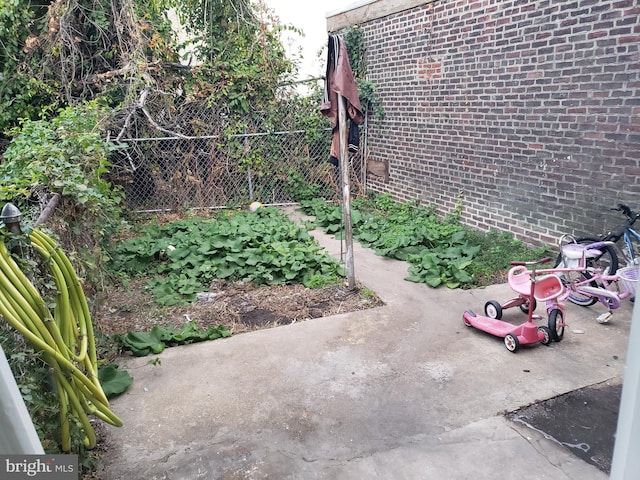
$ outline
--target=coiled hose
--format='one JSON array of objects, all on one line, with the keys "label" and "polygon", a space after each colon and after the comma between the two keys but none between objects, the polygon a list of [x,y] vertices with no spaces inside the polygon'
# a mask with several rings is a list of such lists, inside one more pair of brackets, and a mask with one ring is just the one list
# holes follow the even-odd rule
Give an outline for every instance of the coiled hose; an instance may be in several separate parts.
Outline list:
[{"label": "coiled hose", "polygon": [[90,313],[82,286],[69,259],[50,237],[35,228],[29,236],[32,246],[42,259],[54,280],[57,292],[53,314],[38,291],[12,258],[4,240],[4,235],[0,236],[0,313],[10,325],[18,331],[38,350],[42,352],[42,358],[52,369],[60,405],[61,441],[62,450],[66,452],[71,450],[69,415],[75,417],[85,435],[83,443],[86,448],[94,448],[96,444],[96,433],[87,416],[92,415],[114,426],[122,426],[122,422],[109,408],[109,404],[99,381],[95,341]]}]

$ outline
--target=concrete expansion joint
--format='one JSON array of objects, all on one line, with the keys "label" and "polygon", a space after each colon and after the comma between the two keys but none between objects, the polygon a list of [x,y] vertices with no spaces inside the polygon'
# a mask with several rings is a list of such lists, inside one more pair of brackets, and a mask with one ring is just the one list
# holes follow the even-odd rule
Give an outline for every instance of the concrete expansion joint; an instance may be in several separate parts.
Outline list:
[{"label": "concrete expansion joint", "polygon": [[[539,439],[534,439],[530,436],[524,434],[521,430],[510,424],[509,428],[528,443],[536,452],[538,454],[542,461],[546,461],[551,466],[560,471],[564,472],[561,464],[549,457],[546,451],[546,449],[541,446]],[[546,440],[549,440],[559,445],[562,445],[562,443],[526,422],[515,418],[514,421],[520,423],[529,429],[538,433]]]},{"label": "concrete expansion joint", "polygon": [[374,452],[370,454],[366,455],[362,455],[362,454],[347,458],[338,458],[332,457],[320,458],[322,457],[314,458],[310,458],[304,455],[301,457],[305,462],[310,463],[325,462],[329,463],[333,463],[337,465],[347,465],[352,462],[356,461],[360,461],[364,459],[370,458]]}]

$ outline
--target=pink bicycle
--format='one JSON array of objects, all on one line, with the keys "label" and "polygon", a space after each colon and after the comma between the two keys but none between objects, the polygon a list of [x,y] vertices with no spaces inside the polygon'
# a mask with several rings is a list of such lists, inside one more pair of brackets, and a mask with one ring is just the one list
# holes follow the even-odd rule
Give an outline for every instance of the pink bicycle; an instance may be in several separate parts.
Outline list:
[{"label": "pink bicycle", "polygon": [[560,276],[568,290],[567,299],[578,306],[590,306],[599,302],[610,310],[597,318],[598,323],[605,323],[609,321],[612,315],[612,311],[620,307],[622,299],[634,296],[638,275],[638,266],[632,266],[617,270],[614,274],[607,273],[597,266],[593,260],[602,256],[602,252],[613,247],[613,241],[597,241],[587,245],[579,243],[571,235],[564,235],[560,241],[560,261],[554,269]]}]

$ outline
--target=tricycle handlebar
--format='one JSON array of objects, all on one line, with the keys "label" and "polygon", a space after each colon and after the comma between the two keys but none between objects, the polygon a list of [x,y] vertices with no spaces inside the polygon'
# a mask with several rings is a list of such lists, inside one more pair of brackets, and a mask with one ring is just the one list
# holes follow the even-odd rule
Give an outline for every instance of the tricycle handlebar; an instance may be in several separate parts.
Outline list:
[{"label": "tricycle handlebar", "polygon": [[532,265],[536,265],[550,262],[553,259],[550,257],[546,257],[536,261],[527,261],[529,262],[521,261],[512,261],[511,260],[510,265],[516,266],[525,265],[523,266]]}]

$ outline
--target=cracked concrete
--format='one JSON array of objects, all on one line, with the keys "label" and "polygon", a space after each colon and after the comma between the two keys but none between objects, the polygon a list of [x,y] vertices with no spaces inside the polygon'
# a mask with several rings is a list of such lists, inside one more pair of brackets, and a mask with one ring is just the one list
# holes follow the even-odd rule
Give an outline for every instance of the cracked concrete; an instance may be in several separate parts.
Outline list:
[{"label": "cracked concrete", "polygon": [[[506,419],[503,413],[583,387],[623,377],[631,315],[631,303],[616,311],[609,325],[595,322],[602,309],[567,306],[568,327],[563,342],[523,348],[514,355],[505,349],[502,340],[464,326],[461,313],[470,308],[480,311],[488,299],[506,300],[512,296],[507,284],[467,291],[438,289],[406,282],[407,264],[379,257],[355,244],[354,253],[357,278],[386,302],[384,307],[312,320],[209,342],[171,348],[161,354],[161,365],[147,365],[149,358],[130,358],[123,361],[135,380],[128,392],[111,403],[124,422],[124,428],[108,428],[109,445],[103,479],[346,479],[484,479],[507,478],[532,479],[607,479],[607,475],[536,431]],[[336,257],[341,251],[339,242],[320,233],[313,234]],[[518,309],[506,311],[505,320],[524,321]]]}]

